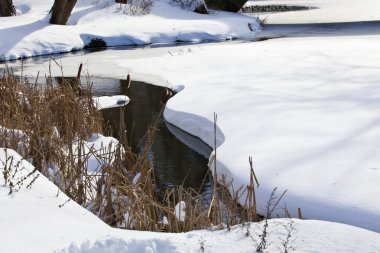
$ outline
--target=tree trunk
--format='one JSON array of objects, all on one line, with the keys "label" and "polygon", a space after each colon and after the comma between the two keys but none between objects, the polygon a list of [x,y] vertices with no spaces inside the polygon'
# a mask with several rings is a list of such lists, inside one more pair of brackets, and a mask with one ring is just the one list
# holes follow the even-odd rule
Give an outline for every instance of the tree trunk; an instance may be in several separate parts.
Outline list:
[{"label": "tree trunk", "polygon": [[205,0],[206,5],[210,8],[212,9],[225,11],[234,12],[238,12],[248,0]]},{"label": "tree trunk", "polygon": [[13,5],[12,0],[0,0],[0,17],[5,17],[15,15],[15,9]]},{"label": "tree trunk", "polygon": [[206,4],[202,4],[198,6],[197,6],[195,10],[193,11],[199,14],[209,14]]},{"label": "tree trunk", "polygon": [[51,10],[52,15],[50,21],[51,24],[66,25],[67,22],[75,5],[77,1],[78,0],[55,0],[53,6]]}]

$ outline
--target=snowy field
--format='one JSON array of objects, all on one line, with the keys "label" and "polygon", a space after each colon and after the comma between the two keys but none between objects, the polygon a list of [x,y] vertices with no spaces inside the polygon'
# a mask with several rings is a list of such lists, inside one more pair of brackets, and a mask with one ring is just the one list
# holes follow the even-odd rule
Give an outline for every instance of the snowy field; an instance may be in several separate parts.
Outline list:
[{"label": "snowy field", "polygon": [[[272,220],[270,224],[272,231],[268,252],[284,252],[283,245],[287,232],[283,225],[293,221],[295,226],[290,243],[294,252],[380,252],[380,203],[378,198],[380,190],[380,154],[378,141],[380,137],[380,54],[378,26],[371,22],[364,23],[361,30],[355,23],[340,24],[331,31],[322,26],[307,26],[307,32],[300,30],[298,24],[380,20],[380,2],[375,0],[354,1],[296,0],[292,1],[250,1],[255,4],[284,3],[310,5],[320,8],[311,11],[270,14],[264,34],[276,35],[279,24],[295,24],[286,31],[298,33],[296,37],[275,39],[258,42],[232,42],[121,51],[111,50],[83,55],[74,55],[62,59],[65,75],[76,75],[79,63],[86,63],[90,74],[102,77],[125,78],[128,71],[134,79],[174,88],[180,92],[168,102],[164,116],[167,121],[200,138],[211,146],[213,142],[213,113],[218,113],[217,145],[218,172],[232,178],[236,189],[249,182],[249,156],[253,156],[254,166],[260,185],[257,191],[259,210],[263,210],[273,187],[288,191],[279,206],[288,208],[293,216],[300,207],[306,220]],[[8,206],[0,209],[0,226],[4,243],[0,246],[6,252],[28,252],[32,246],[35,252],[50,252],[57,250],[70,252],[199,252],[203,241],[205,252],[254,252],[262,224],[251,224],[251,236],[245,237],[246,228],[236,227],[231,231],[198,231],[182,234],[159,234],[111,229],[75,203],[69,202],[62,208],[57,207],[68,199],[62,194],[56,197],[57,189],[41,176],[30,190],[23,190],[8,197],[6,188],[0,188],[1,206]],[[219,13],[210,17],[187,13],[189,20],[177,20],[183,11],[178,9],[175,15],[163,9],[172,8],[160,1],[153,9],[153,13],[145,17],[127,17],[116,15],[106,19],[147,20],[158,20],[156,13],[165,13],[162,22],[155,22],[148,28],[145,22],[135,23],[131,34],[126,30],[121,31],[116,28],[106,30],[102,24],[98,26],[92,13],[70,21],[77,26],[63,27],[49,26],[42,20],[44,28],[16,23],[16,16],[0,23],[0,49],[6,58],[70,50],[83,47],[87,37],[83,37],[84,31],[103,38],[110,44],[118,45],[121,38],[132,36],[134,42],[171,42],[177,40],[168,24],[180,24],[176,29],[186,31],[186,40],[217,39],[261,36],[247,29],[247,24],[255,20],[239,15]],[[39,0],[22,16],[25,24],[46,15],[48,8]],[[48,62],[43,60],[39,63],[26,62],[24,73],[35,77],[37,70],[48,71]],[[74,34],[70,42],[59,36],[48,45],[50,51],[42,52],[55,29],[64,29],[65,34]],[[2,39],[13,31],[8,27],[19,28],[17,43]],[[98,10],[99,21],[115,12],[112,8]],[[198,18],[203,31],[199,34],[193,22]],[[19,243],[15,241],[15,237],[28,238]],[[60,69],[53,69],[53,75],[60,75]],[[47,38],[39,44],[37,38]],[[310,37],[310,28],[315,33]],[[30,213],[25,214],[26,206]]]}]

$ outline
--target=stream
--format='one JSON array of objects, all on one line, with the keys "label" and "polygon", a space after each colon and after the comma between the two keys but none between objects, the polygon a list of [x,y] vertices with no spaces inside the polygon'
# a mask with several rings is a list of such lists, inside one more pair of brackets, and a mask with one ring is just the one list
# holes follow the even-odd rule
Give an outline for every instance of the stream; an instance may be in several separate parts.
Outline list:
[{"label": "stream", "polygon": [[[180,129],[168,123],[161,117],[158,130],[152,147],[149,153],[149,159],[152,163],[154,168],[156,188],[158,194],[163,194],[167,188],[171,188],[182,184],[185,188],[190,187],[200,192],[203,199],[208,199],[212,194],[212,184],[207,166],[208,158],[212,151],[210,147],[197,138],[186,133]],[[142,151],[146,142],[144,136],[148,128],[158,116],[162,106],[160,99],[166,88],[141,82],[132,81],[130,88],[128,90],[126,80],[98,78],[92,78],[93,85],[92,90],[95,96],[126,94],[131,100],[129,104],[122,110],[119,108],[111,108],[102,110],[103,115],[106,125],[111,128],[114,137],[117,138],[119,134],[118,130],[121,118],[125,118],[125,122],[127,137],[134,153],[138,153]],[[124,117],[120,115],[124,110]],[[187,145],[180,141],[179,139],[183,140]],[[195,150],[186,145],[196,148]]]}]

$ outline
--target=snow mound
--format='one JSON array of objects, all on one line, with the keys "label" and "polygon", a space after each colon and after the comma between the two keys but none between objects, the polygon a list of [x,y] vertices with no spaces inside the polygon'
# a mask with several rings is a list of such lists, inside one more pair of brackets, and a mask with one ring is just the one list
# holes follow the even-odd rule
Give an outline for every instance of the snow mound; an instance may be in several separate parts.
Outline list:
[{"label": "snow mound", "polygon": [[[3,174],[4,170],[10,170],[15,176],[14,184],[25,177],[30,173],[34,171],[34,167],[13,150],[9,149],[0,148],[0,201],[1,205],[0,212],[0,235],[1,239],[0,252],[13,252],[17,253],[28,252],[52,252],[56,249],[63,248],[72,243],[80,243],[85,240],[89,240],[91,237],[103,235],[109,230],[109,227],[88,211],[83,208],[73,201],[69,201],[69,197],[62,192],[50,181],[36,170],[33,175],[22,181],[21,187],[17,187],[13,193],[9,195],[9,186],[4,186],[4,181]],[[27,187],[36,176],[38,177],[31,186]]]}]

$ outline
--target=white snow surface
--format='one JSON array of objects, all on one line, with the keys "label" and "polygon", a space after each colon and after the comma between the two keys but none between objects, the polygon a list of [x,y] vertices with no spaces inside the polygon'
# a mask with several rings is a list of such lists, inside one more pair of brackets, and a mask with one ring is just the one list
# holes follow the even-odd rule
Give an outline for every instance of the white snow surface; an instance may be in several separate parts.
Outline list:
[{"label": "white snow surface", "polygon": [[[109,229],[108,225],[101,223],[97,217],[74,202],[69,200],[67,196],[58,190],[56,186],[41,174],[38,172],[34,172],[39,176],[30,189],[25,188],[33,178],[29,177],[19,191],[9,194],[8,187],[4,187],[4,181],[3,174],[0,178],[0,228],[1,238],[0,252],[52,252],[56,249],[65,247],[72,242],[80,243],[84,240],[88,240],[95,236],[104,235]],[[27,175],[34,170],[33,166],[12,150],[0,148],[0,169],[2,175],[5,168],[13,168],[18,167],[19,172],[16,177],[20,178]],[[13,157],[13,163],[9,166],[10,160],[8,157]],[[91,234],[82,232],[91,230]],[[8,161],[8,166],[3,165]],[[20,166],[16,164],[21,161]],[[65,204],[62,208],[58,206]]]},{"label": "white snow surface", "polygon": [[[53,252],[76,253],[109,253],[128,252],[132,253],[149,252],[199,252],[202,244],[206,252],[253,252],[259,243],[259,236],[262,232],[263,223],[253,223],[248,226],[235,226],[231,230],[211,231],[203,230],[177,234],[165,233],[155,233],[123,230],[111,228],[95,216],[68,198],[65,194],[59,191],[54,184],[38,172],[34,172],[38,177],[30,188],[25,188],[33,178],[28,178],[20,189],[10,194],[8,186],[4,186],[4,177],[0,177],[0,230],[1,240],[0,251],[18,253],[32,252],[47,253]],[[269,221],[268,234],[268,245],[267,252],[283,252],[283,245],[290,230],[292,235],[287,247],[294,252],[353,252],[374,253],[380,251],[380,235],[374,232],[346,225],[320,221],[291,219],[274,219]],[[13,171],[17,168],[16,178],[24,177],[35,168],[12,150],[0,148],[0,172],[3,173],[5,168]],[[12,164],[9,157],[13,157]]]},{"label": "white snow surface", "polygon": [[[155,43],[166,43],[179,41],[196,42],[207,40],[223,40],[237,38],[251,37],[260,29],[257,18],[223,12],[218,12],[207,16],[184,10],[168,4],[167,0],[156,0],[153,5],[151,13],[147,15],[138,15],[132,16],[124,14],[120,9],[120,5],[111,0],[79,0],[70,17],[67,26],[49,24],[50,16],[49,12],[53,4],[54,0],[38,0],[34,1],[24,0],[15,0],[14,3],[17,9],[21,10],[19,16],[0,18],[0,60],[8,60],[46,54],[58,53],[81,49],[90,43],[92,39],[103,39],[108,46],[129,45],[139,45]],[[257,31],[252,32],[247,26],[250,22]]]}]

